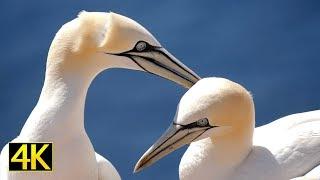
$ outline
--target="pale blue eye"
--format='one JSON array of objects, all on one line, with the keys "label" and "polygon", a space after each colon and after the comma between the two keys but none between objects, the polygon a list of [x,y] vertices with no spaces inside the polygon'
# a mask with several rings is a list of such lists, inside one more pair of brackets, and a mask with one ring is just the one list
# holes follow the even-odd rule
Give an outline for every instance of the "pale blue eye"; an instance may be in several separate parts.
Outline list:
[{"label": "pale blue eye", "polygon": [[141,52],[141,51],[145,50],[147,46],[146,42],[141,41],[137,43],[136,46],[136,50]]},{"label": "pale blue eye", "polygon": [[200,126],[207,126],[208,125],[208,121],[205,117],[204,119],[201,119],[197,121],[197,125]]}]

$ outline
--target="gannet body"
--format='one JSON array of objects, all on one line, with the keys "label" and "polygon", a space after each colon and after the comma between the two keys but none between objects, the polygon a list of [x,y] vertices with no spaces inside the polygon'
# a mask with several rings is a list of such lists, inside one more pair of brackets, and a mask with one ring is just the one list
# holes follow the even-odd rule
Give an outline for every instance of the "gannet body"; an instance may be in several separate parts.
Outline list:
[{"label": "gannet body", "polygon": [[320,165],[318,165],[318,166],[314,168],[306,174],[305,175],[298,178],[295,179],[306,180],[318,180],[320,176]]},{"label": "gannet body", "polygon": [[161,137],[140,159],[135,167],[135,171],[139,171],[182,146],[191,143],[181,160],[179,168],[179,176],[181,180],[192,180],[196,179],[207,180],[222,180],[226,179],[239,180],[281,180],[293,178],[309,179],[318,176],[320,161],[320,111],[315,111],[287,116],[269,124],[255,129],[255,113],[253,100],[249,92],[240,85],[229,80],[221,78],[206,78],[201,80],[190,89],[182,98],[178,106],[174,120],[172,124],[169,128]]},{"label": "gannet body", "polygon": [[[318,164],[320,164],[320,110],[313,111],[294,114],[279,119],[261,127],[255,128],[254,133],[253,142],[255,146],[262,146],[267,148],[275,157],[281,166],[286,177],[291,178],[302,176],[310,172],[309,176],[311,177],[311,170]],[[320,174],[317,175],[318,179],[320,179]]]},{"label": "gannet body", "polygon": [[113,13],[89,12],[81,12],[77,18],[62,26],[56,35],[50,47],[47,62],[45,79],[41,94],[37,104],[25,123],[18,137],[10,142],[53,142],[53,172],[20,172],[8,171],[8,144],[2,149],[0,157],[0,180],[7,180],[99,180],[120,179],[119,174],[110,162],[95,152],[84,126],[84,110],[86,94],[92,80],[103,70],[111,68],[124,68],[148,72],[166,78],[186,87],[190,87],[200,78],[163,48],[160,44],[146,29],[136,22],[126,17]]}]

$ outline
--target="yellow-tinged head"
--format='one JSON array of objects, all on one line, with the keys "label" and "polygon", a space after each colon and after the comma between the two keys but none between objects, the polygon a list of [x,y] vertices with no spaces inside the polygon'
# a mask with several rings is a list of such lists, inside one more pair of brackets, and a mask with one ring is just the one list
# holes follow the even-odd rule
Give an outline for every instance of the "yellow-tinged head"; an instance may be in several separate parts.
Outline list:
[{"label": "yellow-tinged head", "polygon": [[47,67],[55,70],[60,67],[66,71],[73,70],[78,71],[89,72],[96,74],[107,68],[123,68],[143,71],[158,75],[189,88],[201,78],[162,47],[160,43],[140,24],[129,18],[115,13],[93,12],[88,12],[82,11],[77,18],[67,23],[60,29],[51,45],[48,58],[48,63]]},{"label": "yellow-tinged head", "polygon": [[235,137],[246,137],[242,139],[249,139],[251,142],[254,126],[254,107],[253,100],[249,92],[240,85],[229,80],[221,78],[204,78],[195,84],[182,98],[178,106],[176,114],[173,123],[161,137],[140,159],[136,165],[135,171],[139,171],[155,162],[170,153],[186,144],[206,138],[211,138],[214,144],[220,141],[236,139]]}]

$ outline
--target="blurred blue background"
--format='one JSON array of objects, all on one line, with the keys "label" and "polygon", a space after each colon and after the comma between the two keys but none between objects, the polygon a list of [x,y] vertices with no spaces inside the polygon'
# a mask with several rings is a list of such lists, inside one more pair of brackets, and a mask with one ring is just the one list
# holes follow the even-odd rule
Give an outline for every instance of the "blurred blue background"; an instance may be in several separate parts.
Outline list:
[{"label": "blurred blue background", "polygon": [[[135,19],[151,31],[164,47],[203,77],[214,76],[226,77],[240,83],[252,92],[255,101],[257,125],[262,125],[286,115],[320,108],[320,2],[316,0],[256,1],[156,1],[109,1],[105,0],[79,1],[64,0],[42,1],[0,0],[0,50],[1,54],[0,67],[0,148],[17,135],[38,99],[44,78],[46,58],[50,43],[61,25],[75,18],[80,10],[95,11],[113,11]],[[135,163],[146,149],[159,137],[172,120],[179,99],[187,90],[164,79],[144,73],[117,69],[102,73],[94,81],[89,90],[85,113],[85,122],[87,131],[97,152],[108,158],[116,167],[124,180],[149,180],[178,179],[178,165],[185,148],[173,153],[153,166],[137,174],[132,173]]]}]

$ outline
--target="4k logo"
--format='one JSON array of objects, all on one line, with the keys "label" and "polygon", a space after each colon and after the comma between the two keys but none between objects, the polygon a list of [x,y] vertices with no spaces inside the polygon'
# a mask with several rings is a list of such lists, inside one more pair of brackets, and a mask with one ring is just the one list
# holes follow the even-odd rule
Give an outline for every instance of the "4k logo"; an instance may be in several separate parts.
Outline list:
[{"label": "4k logo", "polygon": [[12,171],[52,171],[52,143],[9,143],[9,170]]}]

